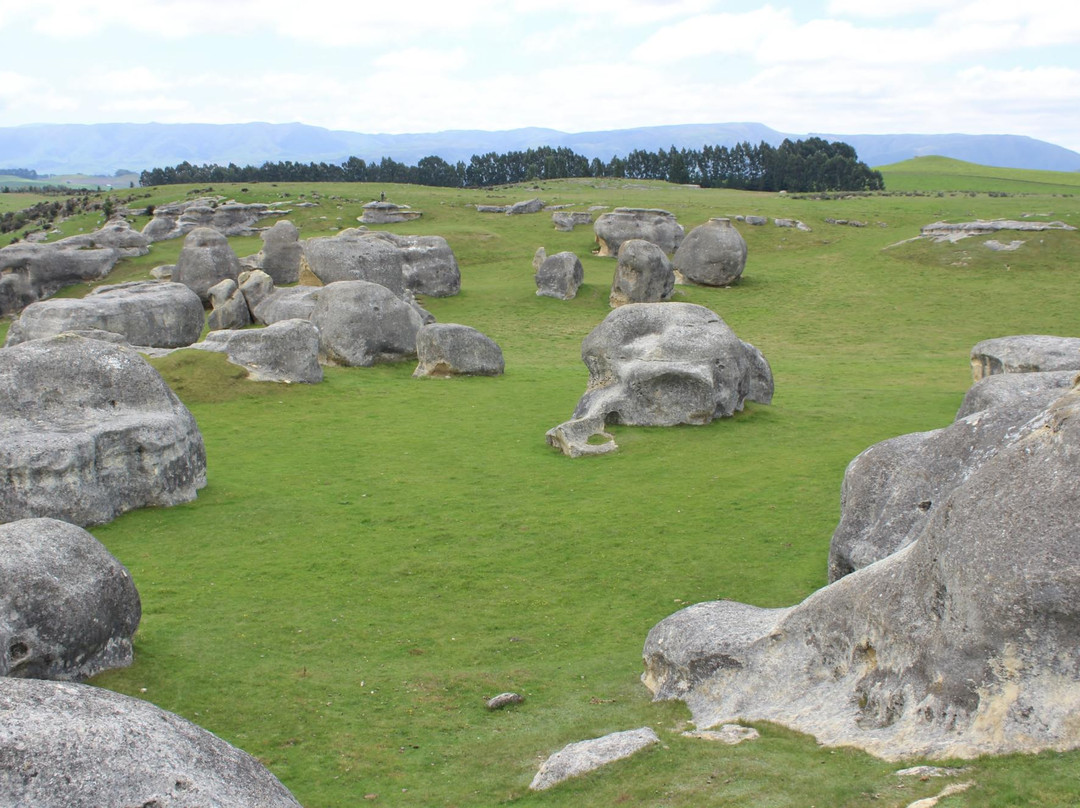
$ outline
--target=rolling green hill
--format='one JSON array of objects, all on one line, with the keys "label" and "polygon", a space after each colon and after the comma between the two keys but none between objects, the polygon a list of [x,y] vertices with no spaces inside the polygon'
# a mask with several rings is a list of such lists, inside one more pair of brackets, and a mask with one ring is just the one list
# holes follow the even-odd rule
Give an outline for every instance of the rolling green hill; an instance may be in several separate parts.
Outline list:
[{"label": "rolling green hill", "polygon": [[990,167],[944,157],[927,156],[878,167],[884,177],[886,189],[890,191],[931,191],[995,192],[1025,194],[1069,195],[1080,193],[1080,172],[1041,171]]}]

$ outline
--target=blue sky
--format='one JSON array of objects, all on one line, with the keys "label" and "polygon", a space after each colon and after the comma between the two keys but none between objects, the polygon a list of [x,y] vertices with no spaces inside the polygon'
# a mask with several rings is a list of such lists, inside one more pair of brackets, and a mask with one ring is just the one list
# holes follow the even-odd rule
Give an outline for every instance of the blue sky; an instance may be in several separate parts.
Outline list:
[{"label": "blue sky", "polygon": [[830,0],[764,3],[699,0],[420,0],[368,2],[353,0],[0,0],[0,126],[47,122],[299,122],[353,131],[393,133],[542,126],[573,132],[671,124],[755,121],[789,133],[963,133],[1028,135],[1080,151],[1080,6],[1073,0],[1018,3],[1014,0]]}]

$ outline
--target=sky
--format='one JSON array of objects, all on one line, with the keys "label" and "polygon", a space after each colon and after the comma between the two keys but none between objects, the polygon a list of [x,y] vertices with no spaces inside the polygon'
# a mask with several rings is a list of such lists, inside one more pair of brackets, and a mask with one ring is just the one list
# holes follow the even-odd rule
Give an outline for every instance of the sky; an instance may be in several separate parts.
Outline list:
[{"label": "sky", "polygon": [[294,122],[367,133],[419,133],[458,129],[501,130],[535,126],[574,132],[692,123],[758,122],[788,134],[968,133],[1026,135],[1080,151],[1080,7],[1075,0],[798,0],[472,0],[32,0],[0,0],[0,124],[132,122],[191,123]]}]

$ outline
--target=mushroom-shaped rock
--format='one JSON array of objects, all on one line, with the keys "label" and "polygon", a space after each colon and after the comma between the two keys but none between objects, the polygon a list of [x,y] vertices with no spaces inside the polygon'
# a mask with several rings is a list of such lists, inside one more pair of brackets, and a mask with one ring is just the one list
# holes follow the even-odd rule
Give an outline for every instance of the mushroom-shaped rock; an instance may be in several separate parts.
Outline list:
[{"label": "mushroom-shaped rock", "polygon": [[501,375],[504,371],[504,361],[501,349],[494,341],[476,329],[464,325],[449,323],[432,323],[423,326],[417,334],[416,343],[418,365],[413,375],[417,377],[445,377],[457,375],[473,375],[490,376]]},{"label": "mushroom-shaped rock", "polygon": [[1080,502],[1076,470],[1080,461],[1080,391],[1070,391],[1022,428],[1023,433],[949,492],[916,541],[890,556],[830,584],[792,608],[766,609],[728,601],[698,604],[666,618],[651,631],[644,646],[644,681],[658,699],[678,698],[688,703],[696,726],[707,728],[732,720],[775,722],[815,736],[823,744],[854,746],[884,758],[955,758],[1080,747],[1080,647],[1075,640],[1080,614],[1080,543],[1076,539]]},{"label": "mushroom-shaped rock", "polygon": [[0,522],[47,515],[80,525],[105,523],[125,511],[150,505],[171,505],[195,499],[197,489],[205,486],[205,449],[194,419],[157,372],[134,350],[118,345],[71,335],[34,340],[0,351],[0,480]]},{"label": "mushroom-shaped rock", "polygon": [[[588,386],[570,421],[548,432],[548,444],[571,455],[597,453],[581,443],[607,423],[647,426],[671,426],[679,424],[704,424],[742,409],[746,400],[770,403],[774,384],[768,363],[757,348],[739,339],[717,314],[704,307],[686,303],[636,303],[615,308],[582,342],[582,358],[589,371]],[[578,445],[578,452],[567,451],[568,442]]]},{"label": "mushroom-shaped rock", "polygon": [[36,301],[49,297],[63,287],[74,283],[100,279],[108,274],[120,258],[120,252],[114,248],[67,249],[53,244],[19,243],[0,248],[0,316],[13,313]]},{"label": "mushroom-shaped rock", "polygon": [[301,808],[289,792],[258,760],[183,718],[143,701],[99,688],[73,683],[0,678],[0,712],[5,717],[0,729],[0,791],[8,805],[41,808],[99,808],[103,806],[149,806],[161,808],[203,805],[223,808]]},{"label": "mushroom-shaped rock", "polygon": [[632,239],[621,244],[618,254],[618,260],[608,301],[613,308],[630,303],[649,303],[669,300],[674,289],[675,275],[671,263],[661,249],[654,244],[640,239]]},{"label": "mushroom-shaped rock", "polygon": [[413,293],[433,297],[445,297],[460,293],[461,275],[456,258],[446,239],[440,236],[401,235],[385,232],[372,232],[371,237],[383,239],[401,251],[403,264],[404,286]]},{"label": "mushroom-shaped rock", "polygon": [[306,267],[322,284],[344,281],[362,280],[381,284],[399,296],[405,291],[404,268],[404,258],[402,251],[385,239],[362,230],[349,229],[333,237],[313,238],[302,241],[303,251],[302,267]]},{"label": "mushroom-shaped rock", "polygon": [[324,364],[350,366],[370,366],[379,362],[393,362],[416,357],[416,335],[424,322],[414,308],[381,284],[364,281],[339,281],[320,288],[311,319],[319,331],[320,359]]},{"label": "mushroom-shaped rock", "polygon": [[422,212],[413,210],[408,206],[385,201],[373,201],[363,205],[363,213],[359,220],[366,224],[384,224],[404,222],[420,218]]},{"label": "mushroom-shaped rock", "polygon": [[293,284],[299,281],[302,250],[299,240],[299,229],[289,220],[280,220],[271,227],[263,231],[261,235],[263,246],[256,260],[256,266],[269,276],[275,284]]},{"label": "mushroom-shaped rock", "polygon": [[205,306],[210,302],[209,290],[221,281],[228,279],[235,282],[242,270],[238,259],[224,235],[213,229],[205,227],[197,227],[189,232],[185,239],[172,274],[172,280],[187,286],[197,293]]},{"label": "mushroom-shaped rock", "polygon": [[727,218],[712,218],[707,222],[691,230],[676,250],[673,260],[675,270],[690,282],[710,286],[727,286],[735,282],[741,275],[745,267],[747,256],[747,246],[745,240]]},{"label": "mushroom-shaped rock", "polygon": [[966,393],[956,418],[958,420],[978,411],[1002,405],[1020,405],[1027,400],[1037,400],[1040,409],[1065,392],[1080,380],[1080,373],[1074,370],[995,374],[986,376],[973,384]]},{"label": "mushroom-shaped rock", "polygon": [[1043,335],[1019,335],[990,339],[979,342],[971,349],[971,363],[974,381],[993,374],[1038,372],[1068,370],[1080,371],[1080,338]]},{"label": "mushroom-shaped rock", "polygon": [[94,330],[116,334],[132,345],[162,348],[175,348],[189,345],[198,340],[204,325],[204,310],[197,294],[180,283],[145,281],[99,287],[82,299],[53,298],[29,305],[9,330],[6,345],[15,345],[28,340],[50,337],[65,332]]},{"label": "mushroom-shaped rock", "polygon": [[537,288],[537,295],[566,300],[574,298],[584,278],[584,271],[580,260],[573,252],[565,251],[545,257],[535,273],[535,280]]},{"label": "mushroom-shaped rock", "polygon": [[107,669],[125,667],[132,663],[132,637],[142,616],[139,595],[126,568],[83,528],[53,518],[21,519],[0,526],[0,618],[0,675],[47,679],[83,680]]},{"label": "mushroom-shaped rock", "polygon": [[658,209],[617,208],[612,211],[599,216],[594,224],[595,239],[599,247],[598,256],[617,256],[622,242],[632,239],[641,239],[654,243],[669,255],[675,252],[684,237],[684,229],[669,211]]},{"label": "mushroom-shaped rock", "polygon": [[202,349],[224,352],[230,362],[248,370],[249,378],[255,381],[315,384],[322,381],[323,373],[319,361],[319,331],[310,321],[298,319],[286,319],[261,329],[229,330],[211,331],[203,342],[192,347]]},{"label": "mushroom-shaped rock", "polygon": [[613,762],[626,758],[652,745],[659,743],[659,738],[651,728],[645,727],[639,729],[613,733],[605,736],[569,744],[550,756],[541,767],[528,787],[535,791],[545,790],[572,777],[581,775]]},{"label": "mushroom-shaped rock", "polygon": [[212,309],[207,318],[208,327],[213,330],[244,328],[252,323],[251,316],[245,296],[241,292],[236,282],[231,279],[226,279],[210,288],[209,293]]}]

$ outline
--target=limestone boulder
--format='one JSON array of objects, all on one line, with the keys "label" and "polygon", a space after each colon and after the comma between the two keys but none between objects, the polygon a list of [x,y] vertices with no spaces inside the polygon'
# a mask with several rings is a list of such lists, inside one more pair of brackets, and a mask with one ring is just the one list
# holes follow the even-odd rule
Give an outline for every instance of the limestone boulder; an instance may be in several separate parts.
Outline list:
[{"label": "limestone boulder", "polygon": [[310,320],[318,328],[320,361],[325,364],[349,366],[370,366],[377,363],[400,361],[416,357],[416,338],[424,321],[415,309],[381,284],[360,280],[334,282],[320,289]]},{"label": "limestone boulder", "polygon": [[573,299],[584,279],[584,270],[580,260],[573,252],[563,251],[544,258],[534,276],[538,295],[565,300]]},{"label": "limestone boulder", "polygon": [[447,240],[440,236],[401,235],[385,232],[372,232],[371,237],[381,238],[401,251],[405,289],[415,294],[433,297],[445,297],[460,293],[461,275],[456,258]]},{"label": "limestone boulder", "polygon": [[291,221],[281,220],[261,233],[263,247],[251,262],[253,268],[260,269],[270,277],[275,284],[296,284],[299,280],[302,249],[299,239],[299,230]]},{"label": "limestone boulder", "polygon": [[274,281],[269,274],[259,269],[244,270],[238,277],[237,285],[245,300],[250,312],[254,312],[259,305],[273,295],[275,291]]},{"label": "limestone boulder", "polygon": [[185,238],[172,274],[173,282],[184,284],[196,293],[206,307],[210,302],[210,288],[224,280],[236,281],[242,269],[235,253],[224,235],[212,228],[199,227],[190,231]]},{"label": "limestone boulder", "polygon": [[1019,373],[1069,370],[1080,371],[1080,338],[1043,335],[1016,335],[985,340],[976,344],[971,351],[971,362],[973,377],[976,382],[986,376],[1003,373]]},{"label": "limestone boulder", "polygon": [[632,239],[642,239],[657,245],[666,254],[671,255],[677,250],[684,236],[684,229],[669,211],[657,209],[617,208],[599,216],[594,224],[595,239],[599,247],[598,255],[616,257],[622,242]]},{"label": "limestone boulder", "polygon": [[552,219],[555,230],[562,232],[572,232],[576,226],[592,224],[593,220],[593,214],[586,211],[582,212],[568,211],[556,211],[552,213]]},{"label": "limestone boulder", "polygon": [[190,501],[205,484],[206,457],[202,439],[194,419],[154,368],[133,350],[123,346],[76,336],[61,336],[29,341],[0,351],[0,480],[0,523],[34,517],[54,517],[79,525],[101,524],[128,510],[152,505],[165,506]]},{"label": "limestone boulder", "polygon": [[252,311],[253,318],[258,323],[269,325],[282,320],[293,319],[309,319],[314,311],[317,298],[322,287],[298,286],[297,287],[277,288],[268,296],[256,304]]},{"label": "limestone boulder", "polygon": [[949,492],[916,540],[898,552],[834,582],[792,608],[766,609],[728,601],[697,604],[664,620],[651,631],[644,646],[645,682],[657,698],[685,700],[697,728],[708,728],[731,720],[772,721],[812,735],[822,744],[853,746],[890,760],[911,757],[943,759],[1080,747],[1080,649],[1075,640],[1080,618],[1080,542],[1076,541],[1080,502],[1076,470],[1080,461],[1080,391],[1069,391],[1023,427],[1021,434]]},{"label": "limestone boulder", "polygon": [[380,284],[400,296],[405,292],[404,256],[401,250],[383,238],[365,231],[350,229],[335,236],[308,239],[302,242],[303,252],[302,264],[324,285],[341,281],[366,281]]},{"label": "limestone boulder", "polygon": [[99,688],[72,683],[0,678],[0,713],[5,717],[0,729],[0,791],[8,805],[41,808],[99,808],[103,806],[135,806],[159,808],[210,806],[217,808],[301,808],[288,790],[255,758],[188,721],[144,701]]},{"label": "limestone boulder", "polygon": [[208,290],[211,306],[211,310],[207,318],[208,327],[213,330],[244,328],[252,323],[251,316],[246,299],[235,280],[227,278],[217,283]]},{"label": "limestone boulder", "polygon": [[545,790],[573,777],[582,775],[614,762],[627,758],[648,747],[659,743],[659,738],[651,728],[645,727],[639,729],[612,733],[601,737],[569,744],[550,756],[542,765],[529,786],[530,790],[538,791]]},{"label": "limestone boulder", "polygon": [[165,348],[188,346],[198,340],[204,326],[204,310],[197,294],[186,286],[177,283],[146,281],[97,287],[83,299],[48,299],[29,305],[11,326],[5,344],[9,346],[30,340],[55,336],[61,333],[95,330],[118,335],[131,345]]},{"label": "limestone boulder", "polygon": [[138,257],[149,253],[150,239],[140,232],[133,229],[125,219],[117,217],[111,219],[99,230],[86,234],[79,234],[58,240],[55,244],[65,249],[80,249],[107,248],[116,249],[121,257]]},{"label": "limestone boulder", "polygon": [[105,670],[129,666],[132,661],[132,638],[142,616],[139,596],[128,570],[84,529],[54,518],[20,519],[0,526],[0,604],[0,676],[81,681]]},{"label": "limestone boulder", "polygon": [[421,217],[422,213],[411,209],[408,205],[400,205],[386,201],[373,201],[363,205],[363,213],[359,220],[366,224],[384,224],[399,223],[413,220]]},{"label": "limestone boulder", "polygon": [[92,248],[65,248],[54,244],[18,243],[0,248],[0,316],[17,312],[32,303],[50,296],[63,287],[76,283],[97,280],[108,275],[121,256],[118,250],[112,247]]},{"label": "limestone boulder", "polygon": [[479,331],[464,325],[449,323],[432,323],[423,326],[417,333],[416,346],[419,363],[413,375],[417,377],[445,377],[457,375],[471,375],[490,376],[501,375],[504,371],[504,359],[501,349],[494,341]]},{"label": "limestone boulder", "polygon": [[639,239],[633,239],[623,242],[619,249],[616,268],[608,301],[613,308],[630,303],[651,303],[669,300],[674,290],[675,274],[671,262],[660,248],[650,242]]},{"label": "limestone boulder", "polygon": [[322,381],[323,373],[319,361],[319,330],[308,320],[288,319],[276,322],[266,328],[256,329],[210,331],[203,342],[191,347],[225,353],[230,363],[243,367],[248,370],[249,378],[255,381],[316,384]]},{"label": "limestone boulder", "polygon": [[744,270],[747,258],[747,243],[728,218],[714,218],[690,231],[675,252],[673,263],[676,271],[687,281],[708,286],[728,286],[738,280]]},{"label": "limestone boulder", "polygon": [[743,409],[746,400],[769,404],[773,393],[773,379],[768,362],[757,348],[739,339],[719,315],[705,307],[686,303],[631,303],[615,309],[582,342],[582,358],[589,371],[589,382],[571,420],[547,432],[548,444],[571,456],[612,451],[614,442],[595,445],[588,441],[593,435],[605,435],[603,425],[673,426],[679,424],[705,424]]},{"label": "limestone boulder", "polygon": [[520,201],[509,206],[505,211],[506,215],[512,215],[533,214],[538,213],[544,209],[544,202],[538,198],[534,198],[529,200]]},{"label": "limestone boulder", "polygon": [[1034,406],[1040,409],[1075,385],[1080,377],[1080,372],[1067,370],[1021,373],[995,374],[983,377],[969,388],[957,413],[957,420],[979,411],[998,406],[1009,405],[1021,406],[1026,400],[1034,400]]}]

